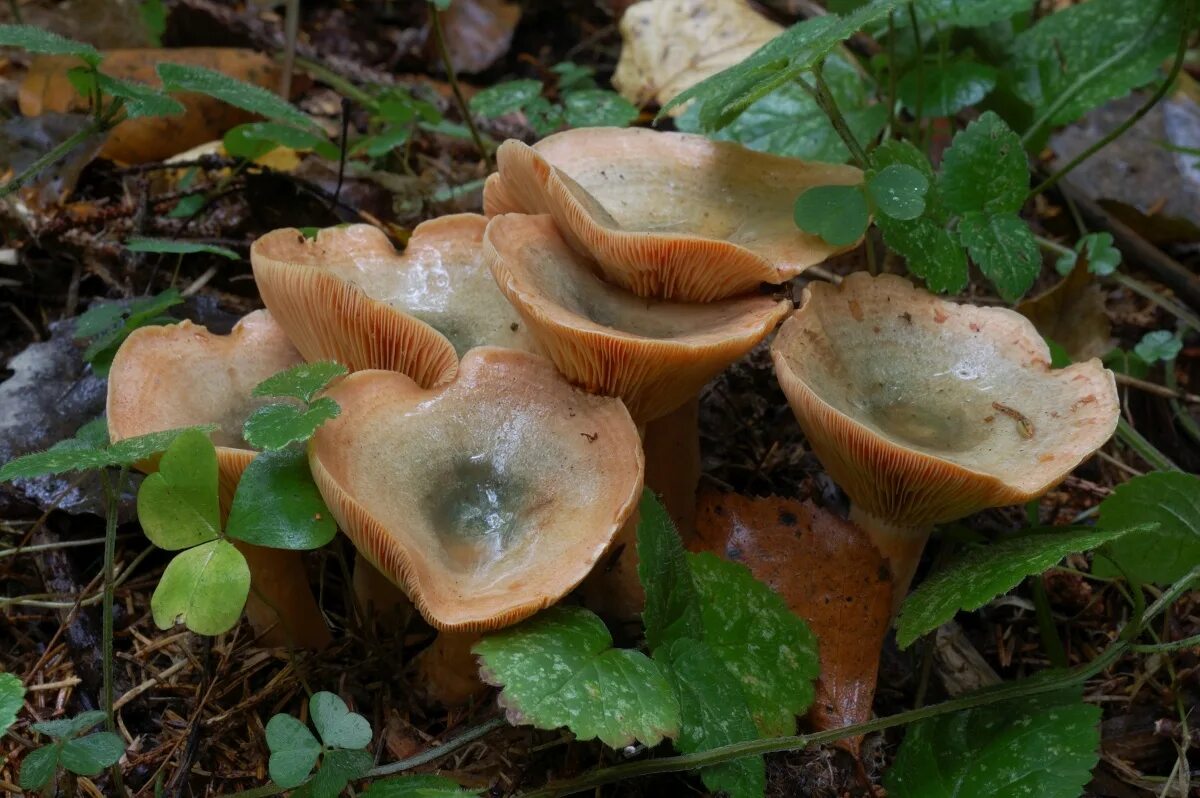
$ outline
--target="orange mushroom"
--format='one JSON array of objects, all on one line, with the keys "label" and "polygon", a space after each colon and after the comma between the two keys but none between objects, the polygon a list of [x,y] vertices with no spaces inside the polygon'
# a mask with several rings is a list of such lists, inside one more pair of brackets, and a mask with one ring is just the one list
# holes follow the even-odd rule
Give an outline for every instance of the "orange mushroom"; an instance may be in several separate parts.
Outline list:
[{"label": "orange mushroom", "polygon": [[[242,439],[242,424],[254,409],[271,400],[252,396],[253,387],[268,377],[303,360],[269,312],[260,309],[242,318],[228,335],[217,335],[187,320],[176,325],[143,327],[132,333],[116,353],[108,379],[107,416],[112,441],[163,430],[202,424],[217,424],[212,436],[217,451],[221,513],[227,515],[241,474],[257,454]],[[273,646],[290,644],[319,649],[330,642],[330,632],[309,587],[300,552],[265,548],[235,540],[250,566],[253,588],[245,610],[263,644]],[[143,470],[154,471],[156,463],[143,463]]]},{"label": "orange mushroom", "polygon": [[[310,460],[314,477],[336,520],[361,553],[394,583],[403,587],[423,616],[439,630],[471,633],[503,627],[533,615],[571,591],[590,571],[634,509],[640,495],[644,467],[637,430],[625,407],[615,399],[590,395],[569,385],[542,356],[483,346],[465,354],[455,381],[438,390],[425,389],[400,373],[373,370],[353,373],[327,392],[344,409],[341,415],[318,430],[311,443]],[[449,636],[448,644],[463,652],[462,637]],[[445,664],[446,680],[461,675]]]},{"label": "orange mushroom", "polygon": [[862,526],[891,563],[897,602],[905,594],[932,526],[991,507],[1026,502],[1044,494],[1113,435],[1120,411],[1113,374],[1094,360],[1054,371],[1046,344],[1029,321],[1014,311],[960,304],[934,296],[897,276],[855,273],[838,285],[809,284],[800,307],[782,326],[771,348],[777,377],[818,459],[852,500],[851,518]]},{"label": "orange mushroom", "polygon": [[485,183],[484,208],[489,217],[506,213],[551,214],[570,246],[597,262],[606,279],[641,296],[702,302],[750,293],[762,283],[781,283],[842,250],[796,228],[791,209],[797,195],[816,185],[860,183],[862,173],[853,167],[802,161],[754,151],[733,143],[714,141],[702,136],[634,128],[579,128],[549,136],[531,147],[513,139],[503,143],[497,151],[498,175]]}]

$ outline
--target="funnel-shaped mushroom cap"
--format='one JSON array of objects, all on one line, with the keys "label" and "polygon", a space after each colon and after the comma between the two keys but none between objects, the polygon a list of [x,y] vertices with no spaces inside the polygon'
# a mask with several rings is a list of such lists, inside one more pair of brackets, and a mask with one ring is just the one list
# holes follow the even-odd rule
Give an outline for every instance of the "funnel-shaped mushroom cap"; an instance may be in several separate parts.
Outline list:
[{"label": "funnel-shaped mushroom cap", "polygon": [[638,502],[643,478],[643,462],[637,429],[619,400],[590,395],[569,385],[546,359],[520,351],[483,347],[466,353],[455,381],[439,391],[426,390],[395,372],[367,371],[351,374],[328,392],[344,411],[315,434],[309,457],[316,482],[335,517],[359,550],[385,575],[405,589],[428,621],[441,629],[482,630],[502,627],[531,615],[567,594],[592,568]]},{"label": "funnel-shaped mushroom cap", "polygon": [[501,290],[515,306],[565,377],[589,391],[622,398],[636,421],[643,423],[667,414],[698,393],[704,384],[766,337],[790,309],[791,302],[758,296],[700,304],[643,299],[599,279],[589,263],[561,238],[551,217],[508,214],[492,218],[485,236],[485,257]]},{"label": "funnel-shaped mushroom cap", "polygon": [[229,335],[217,335],[187,320],[171,326],[142,327],[131,334],[117,352],[108,379],[107,412],[110,435],[113,441],[164,430],[202,424],[217,424],[211,437],[217,448],[223,497],[231,497],[241,473],[256,454],[242,439],[242,424],[255,408],[275,400],[251,396],[257,383],[303,360],[280,326],[265,309],[249,313],[237,323]]},{"label": "funnel-shaped mushroom cap", "polygon": [[294,229],[277,230],[258,240],[251,251],[255,276],[264,299],[308,359],[332,357],[355,369],[376,368],[401,371],[426,387],[450,380],[457,361],[455,354],[485,344],[525,349],[533,346],[515,311],[502,297],[481,258],[481,242],[487,219],[475,214],[459,214],[428,221],[416,227],[403,254],[397,253],[383,232],[366,224],[321,230],[315,239],[307,239]]},{"label": "funnel-shaped mushroom cap", "polygon": [[530,147],[512,139],[501,145],[497,154],[500,179],[486,183],[484,203],[489,215],[510,212],[552,215],[573,247],[598,262],[607,279],[642,296],[701,302],[753,292],[762,282],[780,283],[842,250],[796,228],[791,210],[797,196],[810,187],[828,184],[854,184],[861,181],[861,172],[853,167],[806,162],[753,151],[733,143],[713,141],[701,136],[633,128],[581,128],[553,135]]},{"label": "funnel-shaped mushroom cap", "polygon": [[974,307],[940,299],[896,276],[856,273],[837,286],[816,283],[806,287],[802,306],[783,324],[771,348],[778,379],[819,460],[861,509],[893,525],[915,527],[953,520],[985,508],[1028,501],[1043,494],[1104,443],[1115,431],[1119,409],[1114,377],[1095,360],[1052,371],[1048,348],[1030,321],[1008,309]]}]

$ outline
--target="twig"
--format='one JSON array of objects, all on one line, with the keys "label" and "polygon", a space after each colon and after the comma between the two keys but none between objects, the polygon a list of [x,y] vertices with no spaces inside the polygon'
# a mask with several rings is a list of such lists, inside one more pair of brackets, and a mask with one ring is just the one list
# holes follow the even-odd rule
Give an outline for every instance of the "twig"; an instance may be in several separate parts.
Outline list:
[{"label": "twig", "polygon": [[[1116,377],[1116,382],[1157,396],[1170,399],[1181,400],[1191,403],[1200,403],[1200,395],[1183,392],[1169,385],[1165,386],[1145,380],[1118,373]],[[1173,376],[1172,369],[1167,367],[1168,380]]]},{"label": "twig", "polygon": [[105,119],[92,118],[88,124],[48,151],[20,173],[0,187],[0,198],[6,197],[22,187],[36,177],[42,170],[68,155],[73,149],[93,136],[107,130],[111,124]]},{"label": "twig", "polygon": [[296,45],[298,36],[299,20],[299,0],[286,0],[284,27],[285,43],[284,60],[280,84],[280,95],[283,100],[289,101],[296,56]]},{"label": "twig", "polygon": [[460,112],[470,132],[472,138],[482,158],[490,164],[490,157],[478,130],[458,81],[445,40],[441,18],[441,11],[436,5],[431,3],[429,9],[432,26],[440,56],[446,71],[447,77]]}]

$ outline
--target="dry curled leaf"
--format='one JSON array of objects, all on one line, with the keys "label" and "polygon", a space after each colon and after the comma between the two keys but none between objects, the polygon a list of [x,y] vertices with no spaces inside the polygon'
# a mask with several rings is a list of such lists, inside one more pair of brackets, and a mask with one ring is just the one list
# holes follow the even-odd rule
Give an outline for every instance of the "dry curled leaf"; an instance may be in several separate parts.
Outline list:
[{"label": "dry curled leaf", "polygon": [[[158,161],[217,138],[230,128],[253,119],[253,115],[210,97],[194,94],[181,94],[176,97],[185,107],[185,113],[173,116],[150,116],[127,120],[113,129],[100,155],[124,163],[142,163]],[[206,67],[270,90],[279,87],[280,69],[268,56],[250,50],[230,48],[181,48],[177,49],[135,49],[106,51],[101,72],[116,78],[136,81],[153,86],[162,85],[155,70],[159,63],[167,62]],[[19,107],[23,115],[33,117],[49,112],[87,111],[87,100],[78,94],[67,78],[68,70],[79,65],[78,59],[70,56],[39,56],[34,58],[19,90]]]},{"label": "dry curled leaf", "polygon": [[1061,345],[1073,361],[1079,362],[1104,355],[1112,348],[1111,323],[1106,311],[1104,293],[1089,272],[1086,260],[1080,257],[1069,275],[1044,293],[1023,301],[1016,306],[1016,310],[1030,320],[1043,336]]},{"label": "dry curled leaf", "polygon": [[[783,30],[781,26],[759,15],[743,0],[644,0],[629,7],[620,23],[623,46],[612,82],[623,97],[640,106],[652,101],[662,105],[689,87],[741,61]],[[682,107],[671,113],[682,112]]]},{"label": "dry curled leaf", "polygon": [[[808,502],[775,497],[759,498],[711,492],[701,495],[697,511],[696,536],[689,543],[690,549],[711,551],[748,567],[755,577],[779,593],[792,611],[807,621],[818,638],[821,672],[809,718],[816,729],[831,729],[862,722],[870,718],[881,646],[890,620],[891,576],[884,560],[860,528]],[[856,755],[861,739],[846,740],[847,749]]]},{"label": "dry curled leaf", "polygon": [[[521,6],[502,0],[456,0],[441,15],[447,50],[456,72],[477,73],[485,71],[508,52],[516,26],[521,16]],[[428,57],[435,62],[440,62],[434,38],[431,34],[425,46]]]}]

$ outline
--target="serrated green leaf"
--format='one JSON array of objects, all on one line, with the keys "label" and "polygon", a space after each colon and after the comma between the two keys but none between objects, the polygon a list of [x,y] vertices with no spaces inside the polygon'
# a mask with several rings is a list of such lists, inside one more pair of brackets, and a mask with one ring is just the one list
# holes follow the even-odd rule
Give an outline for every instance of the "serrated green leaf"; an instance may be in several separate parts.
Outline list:
[{"label": "serrated green leaf", "polygon": [[262,406],[253,411],[244,424],[243,435],[252,446],[269,451],[281,450],[296,442],[308,440],[322,424],[340,414],[340,406],[331,398],[321,397],[304,410],[288,404],[271,404]]},{"label": "serrated green leaf", "polygon": [[195,92],[213,97],[231,105],[275,121],[291,124],[303,128],[318,128],[313,120],[279,96],[263,88],[232,77],[221,72],[199,66],[164,62],[157,65],[157,73],[167,91]]},{"label": "serrated green leaf", "polygon": [[298,798],[309,796],[313,798],[337,798],[351,781],[365,775],[373,765],[373,757],[369,752],[361,750],[334,749],[325,752],[316,775],[306,784],[292,795]]},{"label": "serrated green leaf", "polygon": [[1029,186],[1029,172],[1025,154],[1019,138],[996,113],[988,111],[955,136],[950,147],[944,155],[938,182],[939,195],[949,210],[962,215],[971,212],[1016,212],[1023,205]]},{"label": "serrated green leaf", "polygon": [[564,92],[562,96],[563,113],[567,124],[572,127],[612,126],[617,127],[626,127],[638,119],[638,108],[620,95],[612,91],[600,89],[583,89]]},{"label": "serrated green leaf", "polygon": [[898,82],[897,93],[902,104],[914,114],[920,109],[923,118],[951,116],[968,107],[978,104],[995,88],[997,74],[995,68],[973,61],[957,60],[948,62],[939,67],[927,64],[906,73]]},{"label": "serrated green leaf", "polygon": [[231,156],[253,161],[279,147],[285,147],[297,150],[310,150],[329,160],[338,160],[340,150],[321,132],[276,122],[253,122],[237,126],[227,131],[223,138],[224,149]]},{"label": "serrated green leaf", "polygon": [[813,683],[819,672],[817,641],[805,622],[790,611],[783,599],[763,583],[756,580],[745,566],[723,560],[710,553],[687,555],[700,604],[705,643],[714,651],[738,679],[755,722],[763,736],[794,734],[795,716],[804,712],[813,700]]},{"label": "serrated green leaf", "polygon": [[73,338],[77,340],[94,337],[105,333],[122,324],[127,316],[127,309],[120,302],[103,302],[94,304],[76,318],[76,324]]},{"label": "serrated green leaf", "polygon": [[550,70],[558,76],[558,88],[560,92],[591,89],[597,88],[595,77],[595,70],[591,67],[567,61],[553,65]]},{"label": "serrated green leaf", "polygon": [[322,749],[321,744],[304,723],[289,715],[276,713],[269,721],[265,729],[265,735],[270,754],[268,769],[271,780],[281,787],[290,789],[302,783],[308,776],[317,762]]},{"label": "serrated green leaf", "polygon": [[[1181,578],[1200,561],[1200,476],[1176,472],[1155,472],[1134,478],[1118,486],[1100,505],[1100,526],[1118,529],[1135,524],[1158,523],[1157,529],[1114,541],[1107,548],[1104,554],[1117,562],[1130,577],[1146,583],[1169,584]],[[1095,571],[1113,576],[1121,572],[1103,567],[1098,558]]]},{"label": "serrated green leaf", "polygon": [[946,25],[954,27],[979,27],[1006,20],[1019,13],[1026,12],[1031,8],[1035,0],[915,0],[919,23],[923,25]]},{"label": "serrated green leaf", "polygon": [[0,673],[0,735],[3,735],[14,722],[23,705],[25,693],[25,688],[21,681],[16,675],[9,673]]},{"label": "serrated green leaf", "polygon": [[422,774],[385,779],[372,782],[363,793],[363,798],[476,798],[481,794],[477,791],[470,791],[460,787],[457,783],[447,777]]},{"label": "serrated green leaf", "polygon": [[28,753],[22,761],[18,778],[19,786],[25,790],[33,791],[42,789],[54,778],[58,765],[61,743],[56,743],[38,748]]},{"label": "serrated green leaf", "polygon": [[471,114],[486,118],[494,118],[509,113],[522,110],[536,98],[541,97],[542,85],[540,81],[529,79],[522,79],[495,84],[475,94],[468,103]]},{"label": "serrated green leaf", "polygon": [[85,776],[95,776],[118,761],[124,753],[126,747],[121,737],[115,733],[105,731],[70,740],[63,743],[59,756],[59,760],[63,767],[70,772]]},{"label": "serrated green leaf", "polygon": [[[757,739],[758,730],[748,709],[745,696],[739,682],[714,651],[700,640],[679,637],[655,654],[674,690],[681,709],[680,731],[674,743],[682,754],[696,753],[732,743]],[[761,756],[753,756],[702,769],[700,775],[706,787],[715,794],[723,793],[731,798],[762,798],[765,790],[765,762]]]},{"label": "serrated green leaf", "polygon": [[241,256],[236,252],[228,248],[216,245],[193,241],[138,237],[131,237],[124,242],[125,247],[128,251],[161,254],[185,254],[206,253],[216,255],[233,260],[240,260]]},{"label": "serrated green leaf", "polygon": [[919,637],[953,618],[957,612],[974,610],[1015,587],[1028,576],[1040,574],[1052,567],[1069,554],[1087,551],[1115,540],[1128,533],[1136,533],[1133,538],[1140,539],[1152,525],[1141,524],[1110,529],[1077,528],[1036,530],[1019,537],[973,548],[936,572],[917,587],[903,603],[896,625],[897,644],[904,649]]},{"label": "serrated green leaf", "polygon": [[254,396],[267,397],[289,397],[308,403],[334,379],[347,373],[346,367],[334,361],[320,361],[294,366],[271,376],[256,385],[252,392]]},{"label": "serrated green leaf", "polygon": [[31,25],[0,25],[0,47],[15,47],[34,53],[53,55],[74,55],[94,66],[102,61],[103,55],[92,45],[66,38],[50,31]]},{"label": "serrated green leaf", "polygon": [[131,118],[154,116],[171,116],[184,113],[186,109],[181,103],[159,89],[134,81],[119,79],[100,72],[94,76],[100,91],[123,100],[126,117]]},{"label": "serrated green leaf", "polygon": [[203,635],[217,635],[232,628],[240,616],[249,592],[250,574],[245,558],[226,540],[214,540],[187,550],[179,554],[168,564],[151,599],[152,616],[159,629],[168,629],[181,620],[192,632]]},{"label": "serrated green leaf", "polygon": [[181,433],[162,455],[157,471],[146,476],[138,490],[137,505],[138,518],[147,537],[158,547],[171,551],[187,548],[216,539],[220,533],[220,512],[218,492],[218,466],[215,448],[207,435],[196,430]]},{"label": "serrated green leaf", "polygon": [[[0,482],[114,466],[128,466],[145,459],[166,449],[176,436],[189,429],[208,432],[215,428],[213,425],[164,431],[126,439],[106,448],[97,444],[99,430],[92,426],[94,422],[80,429],[76,437],[59,442],[46,451],[33,453],[13,459],[0,468]],[[102,433],[107,436],[107,429]]]},{"label": "serrated green leaf", "polygon": [[918,169],[906,164],[891,164],[869,175],[866,183],[868,192],[875,205],[884,215],[897,220],[909,221],[921,216],[925,209],[925,197],[931,181]]},{"label": "serrated green leaf", "polygon": [[312,721],[326,746],[349,749],[361,749],[370,744],[372,737],[371,727],[366,718],[357,713],[351,712],[346,704],[338,695],[325,691],[315,693],[310,699],[309,704]]},{"label": "serrated green leaf", "polygon": [[1018,216],[1011,214],[990,214],[974,212],[963,215],[957,229],[958,236],[973,260],[996,287],[1001,297],[1010,302],[1015,302],[1031,287],[1041,270],[1041,254],[1035,239],[1027,224]]},{"label": "serrated green leaf", "polygon": [[647,644],[652,652],[677,639],[686,638],[699,639],[703,633],[697,595],[683,545],[665,508],[650,490],[646,489],[640,502],[637,534],[638,574],[646,594],[645,606],[642,614]]},{"label": "serrated green leaf", "polygon": [[182,297],[176,289],[169,289],[158,295],[136,299],[128,303],[101,303],[94,305],[76,319],[74,336],[77,340],[93,338],[84,353],[84,360],[92,365],[94,372],[99,376],[106,376],[116,351],[130,333],[143,326],[175,323],[175,319],[162,316],[167,309],[183,302]]},{"label": "serrated green leaf", "polygon": [[1134,347],[1134,352],[1148,364],[1171,360],[1177,357],[1182,350],[1182,340],[1170,330],[1158,330],[1146,333]]},{"label": "serrated green leaf", "polygon": [[933,718],[910,725],[896,759],[884,782],[890,798],[953,798],[960,795],[975,798],[1013,798],[1017,796],[1035,796],[1039,798],[1078,798],[1098,759],[1100,708],[1082,703],[1078,687],[1063,694],[1006,702]]},{"label": "serrated green leaf", "polygon": [[107,421],[103,415],[84,424],[76,432],[74,438],[83,447],[94,449],[101,449],[109,446],[110,440]]},{"label": "serrated green leaf", "polygon": [[514,627],[488,635],[472,649],[482,660],[481,674],[491,684],[503,687],[499,701],[506,707],[511,722],[549,729],[567,726],[582,740],[596,738],[616,749],[638,740],[650,746],[676,734],[679,727],[679,707],[670,686],[657,665],[638,651],[612,648],[612,638],[600,618],[583,608],[557,605]]},{"label": "serrated green leaf", "polygon": [[808,189],[796,199],[793,210],[794,222],[800,230],[817,235],[832,246],[848,246],[859,240],[865,232],[870,222],[869,208],[861,186],[827,185]]},{"label": "serrated green leaf", "polygon": [[42,734],[58,739],[64,739],[74,737],[104,721],[106,716],[102,710],[92,710],[83,712],[70,718],[37,722],[30,725],[32,729]]},{"label": "serrated green leaf", "polygon": [[532,99],[524,108],[525,119],[538,136],[546,136],[562,128],[566,121],[562,107],[549,101],[545,98],[540,96]]},{"label": "serrated green leaf", "polygon": [[905,258],[910,271],[924,280],[930,291],[945,293],[957,293],[966,287],[969,276],[968,264],[964,250],[954,233],[924,217],[908,221],[902,221],[880,216],[875,222],[883,234],[884,243],[891,249]]},{"label": "serrated green leaf", "polygon": [[243,473],[238,484],[226,524],[226,536],[264,547],[294,550],[311,550],[327,545],[336,534],[336,524],[312,478],[306,454],[303,449],[287,449],[275,452],[264,452],[255,457]]},{"label": "serrated green leaf", "polygon": [[[1066,96],[1071,96],[1047,121],[1051,127],[1075,120],[1087,111],[1153,80],[1160,65],[1174,52],[1179,36],[1182,6],[1177,0],[1088,0],[1044,17],[1016,38],[1008,70],[1014,77],[1014,89],[1021,98],[1040,112]],[[1122,51],[1125,55],[1113,63],[1107,63]]]},{"label": "serrated green leaf", "polygon": [[111,465],[124,466],[131,466],[165,450],[181,435],[191,432],[198,432],[208,435],[216,429],[215,423],[155,432],[123,439],[113,444],[105,451]]}]

